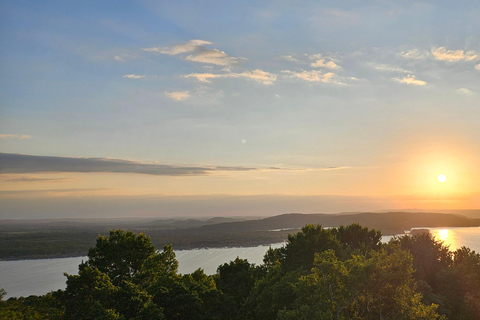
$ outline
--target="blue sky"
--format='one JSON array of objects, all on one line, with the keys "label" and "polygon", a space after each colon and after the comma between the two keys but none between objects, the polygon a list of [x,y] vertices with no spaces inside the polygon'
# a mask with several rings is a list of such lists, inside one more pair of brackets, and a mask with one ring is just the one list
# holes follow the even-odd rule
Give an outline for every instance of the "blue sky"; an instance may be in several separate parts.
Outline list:
[{"label": "blue sky", "polygon": [[[356,206],[365,210],[393,208],[473,208],[479,207],[480,113],[480,4],[476,1],[453,2],[447,1],[237,1],[1,1],[0,56],[0,150],[4,163],[0,168],[0,190],[17,215],[45,217],[46,209],[34,215],[20,204],[34,195],[53,204],[60,189],[64,200],[76,196],[87,202],[96,197],[109,204],[108,196],[148,197],[220,197],[250,196],[261,197],[346,197],[338,203],[298,200],[296,205],[310,212],[353,210]],[[141,173],[152,165],[190,172],[189,177]],[[448,181],[440,185],[435,177],[444,172]],[[142,215],[168,214],[155,211],[154,205]],[[269,215],[282,210],[272,205]],[[3,217],[14,216],[4,209]],[[202,168],[192,174],[191,167]],[[79,158],[85,159],[79,170]],[[81,210],[72,215],[83,216]]]}]

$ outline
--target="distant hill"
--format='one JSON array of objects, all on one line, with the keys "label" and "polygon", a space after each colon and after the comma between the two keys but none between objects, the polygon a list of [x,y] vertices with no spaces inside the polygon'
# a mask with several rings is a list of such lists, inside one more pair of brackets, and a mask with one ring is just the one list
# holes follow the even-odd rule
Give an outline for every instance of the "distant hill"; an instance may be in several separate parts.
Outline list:
[{"label": "distant hill", "polygon": [[[460,210],[432,210],[412,209],[402,209],[401,212],[421,212],[426,213],[424,212],[435,213],[440,213],[455,214],[464,216],[475,219],[480,219],[480,209]],[[377,212],[381,212],[384,213],[393,211],[391,210],[383,210],[381,211],[375,211]]]},{"label": "distant hill", "polygon": [[296,213],[280,215],[259,220],[255,220],[215,224],[201,227],[202,230],[212,232],[220,230],[227,231],[266,231],[274,229],[296,228],[300,228],[307,224],[320,224],[325,227],[336,227],[353,223],[357,223],[370,228],[380,229],[384,235],[394,234],[398,234],[415,227],[469,227],[480,226],[480,219],[474,219],[455,214],[430,213],[422,212],[400,212],[341,214],[300,214]]},{"label": "distant hill", "polygon": [[213,217],[215,218],[203,219],[192,219],[194,218],[186,219],[162,219],[153,221],[148,223],[148,226],[152,226],[168,228],[185,228],[198,227],[206,225],[210,225],[214,224],[235,222],[247,220],[245,219],[233,218],[223,217]]}]

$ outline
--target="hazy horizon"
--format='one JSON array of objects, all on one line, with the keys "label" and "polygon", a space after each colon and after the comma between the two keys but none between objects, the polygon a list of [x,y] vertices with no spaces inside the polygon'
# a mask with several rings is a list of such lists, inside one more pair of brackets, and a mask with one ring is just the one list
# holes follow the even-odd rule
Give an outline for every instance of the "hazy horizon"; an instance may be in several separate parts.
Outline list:
[{"label": "hazy horizon", "polygon": [[72,3],[58,0],[46,1],[2,1],[0,39],[0,219],[83,218],[178,216],[267,216],[291,212],[332,213],[389,210],[459,210],[480,208],[480,2],[455,3],[406,1],[400,3],[376,1],[269,1],[255,2],[189,1],[164,2],[143,0],[125,2],[87,1]]}]

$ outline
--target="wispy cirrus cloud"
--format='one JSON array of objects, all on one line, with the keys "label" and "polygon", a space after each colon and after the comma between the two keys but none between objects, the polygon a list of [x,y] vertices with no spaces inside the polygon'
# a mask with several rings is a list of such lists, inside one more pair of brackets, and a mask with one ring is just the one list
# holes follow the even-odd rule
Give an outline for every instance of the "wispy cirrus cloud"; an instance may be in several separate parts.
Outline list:
[{"label": "wispy cirrus cloud", "polygon": [[408,75],[402,78],[394,78],[395,81],[403,84],[420,86],[424,86],[427,84],[426,82],[422,80],[416,79],[414,75]]},{"label": "wispy cirrus cloud", "polygon": [[337,85],[347,85],[351,82],[357,81],[358,79],[354,77],[341,77],[336,74],[332,72],[324,72],[320,70],[304,70],[300,71],[282,70],[282,72],[287,78],[300,79],[304,81],[311,82],[315,82],[332,84]]},{"label": "wispy cirrus cloud", "polygon": [[384,64],[369,63],[368,65],[374,69],[380,71],[387,72],[391,72],[408,73],[412,73],[412,71],[408,70],[398,67],[390,65]]},{"label": "wispy cirrus cloud", "polygon": [[185,43],[169,47],[161,47],[143,48],[142,50],[144,51],[176,56],[181,54],[190,53],[189,55],[185,57],[185,60],[192,61],[200,63],[217,65],[222,66],[231,66],[240,62],[243,59],[230,56],[223,51],[216,49],[210,49],[205,46],[207,45],[211,45],[211,42],[203,40],[191,40]]},{"label": "wispy cirrus cloud", "polygon": [[430,52],[426,51],[427,50],[415,49],[411,49],[409,50],[403,51],[397,54],[399,57],[407,59],[412,59],[419,60],[428,58],[430,56]]},{"label": "wispy cirrus cloud", "polygon": [[8,179],[5,181],[10,182],[63,182],[68,181],[73,179],[67,178],[49,178],[29,177],[21,177],[19,178],[14,178]]},{"label": "wispy cirrus cloud", "polygon": [[121,78],[134,79],[142,79],[146,77],[145,75],[129,74],[127,75],[125,75]]},{"label": "wispy cirrus cloud", "polygon": [[225,66],[230,66],[235,64],[241,61],[237,58],[229,56],[224,52],[217,49],[210,49],[208,50],[204,50],[194,54],[188,56],[184,59],[191,61],[202,63],[212,64],[216,65]]},{"label": "wispy cirrus cloud", "polygon": [[152,52],[170,55],[176,55],[184,53],[192,52],[205,47],[203,46],[212,44],[211,42],[203,40],[191,40],[187,42],[182,44],[169,47],[159,47],[143,48],[142,51]]},{"label": "wispy cirrus cloud", "polygon": [[92,173],[90,172],[117,173],[128,173],[154,175],[176,176],[199,175],[207,175],[215,172],[230,171],[246,171],[269,170],[288,170],[290,169],[272,167],[264,168],[239,167],[221,166],[180,166],[155,163],[151,163],[121,159],[103,158],[88,158],[44,156],[4,153],[0,153],[0,174],[42,173],[61,172]]},{"label": "wispy cirrus cloud", "polygon": [[286,70],[281,71],[285,74],[290,76],[294,78],[298,78],[306,81],[313,82],[319,82],[328,83],[332,82],[334,77],[335,77],[335,74],[331,72],[325,73],[321,71],[314,70],[306,71],[306,70],[298,72],[287,70]]},{"label": "wispy cirrus cloud", "polygon": [[479,56],[477,52],[473,50],[468,51],[462,50],[450,50],[443,46],[434,47],[429,51],[421,49],[414,49],[403,51],[397,54],[399,56],[406,59],[411,59],[418,60],[423,59],[432,58],[439,61],[458,62],[463,62],[475,60],[479,58]]},{"label": "wispy cirrus cloud", "polygon": [[183,76],[186,78],[194,78],[201,82],[209,82],[213,79],[218,78],[243,78],[248,80],[252,80],[258,82],[260,82],[266,85],[270,85],[274,83],[277,79],[277,75],[258,69],[251,71],[246,71],[239,73],[226,73],[222,74],[204,73],[194,73]]},{"label": "wispy cirrus cloud", "polygon": [[130,53],[124,52],[120,52],[113,55],[113,60],[114,60],[118,62],[125,62],[128,60],[134,59],[138,58],[138,53]]},{"label": "wispy cirrus cloud", "polygon": [[292,62],[298,63],[299,62],[303,62],[292,55],[288,54],[285,55],[283,55],[279,57],[280,59]]},{"label": "wispy cirrus cloud", "polygon": [[165,91],[164,94],[169,98],[176,101],[183,101],[187,99],[191,96],[189,91],[175,91],[171,92]]},{"label": "wispy cirrus cloud", "polygon": [[31,139],[32,137],[33,136],[22,134],[0,134],[0,139],[16,139],[20,140],[27,139]]},{"label": "wispy cirrus cloud", "polygon": [[476,64],[478,65],[475,65],[475,69],[479,71],[480,71],[480,64]]},{"label": "wispy cirrus cloud", "polygon": [[432,48],[431,52],[435,59],[437,60],[453,62],[466,61],[470,61],[474,60],[478,58],[478,54],[474,51],[454,50],[449,50],[444,47],[439,47],[437,48]]}]

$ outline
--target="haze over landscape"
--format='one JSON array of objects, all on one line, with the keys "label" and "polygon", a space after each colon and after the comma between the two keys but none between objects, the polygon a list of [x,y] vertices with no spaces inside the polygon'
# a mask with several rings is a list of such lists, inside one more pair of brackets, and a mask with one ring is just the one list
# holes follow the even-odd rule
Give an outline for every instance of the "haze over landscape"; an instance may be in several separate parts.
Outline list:
[{"label": "haze over landscape", "polygon": [[413,1],[254,1],[230,2],[208,1],[1,1],[0,56],[0,219],[220,216],[267,216],[290,212],[316,213],[413,209],[430,210],[480,209],[480,18],[480,2],[472,1],[461,2]]}]

